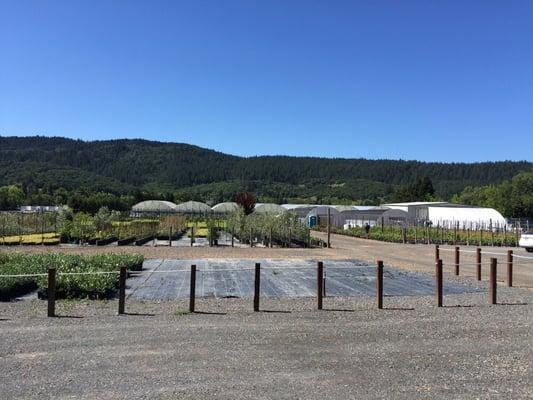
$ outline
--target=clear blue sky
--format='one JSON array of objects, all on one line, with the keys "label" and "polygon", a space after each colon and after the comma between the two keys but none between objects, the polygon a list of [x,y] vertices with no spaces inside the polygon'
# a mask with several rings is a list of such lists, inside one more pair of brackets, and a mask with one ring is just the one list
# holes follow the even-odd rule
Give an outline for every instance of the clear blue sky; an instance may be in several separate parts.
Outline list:
[{"label": "clear blue sky", "polygon": [[137,138],[190,143],[238,155],[278,154],[458,161],[532,159],[533,133],[533,1],[396,1],[289,1],[220,0],[201,1],[50,1],[0,0],[0,135],[54,135],[85,139]]}]

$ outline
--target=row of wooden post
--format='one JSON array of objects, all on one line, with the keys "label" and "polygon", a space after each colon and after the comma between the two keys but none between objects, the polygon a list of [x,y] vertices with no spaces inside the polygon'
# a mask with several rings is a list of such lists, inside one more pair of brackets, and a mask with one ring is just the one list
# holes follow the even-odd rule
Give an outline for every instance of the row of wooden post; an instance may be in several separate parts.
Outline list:
[{"label": "row of wooden post", "polygon": [[[440,257],[440,250],[438,244],[435,248],[436,284],[436,302],[438,307],[443,307],[443,263]],[[48,317],[55,317],[56,285],[56,268],[49,268],[48,273],[48,289],[47,293],[48,301]],[[323,310],[323,298],[325,295],[325,287],[324,266],[322,261],[317,262],[317,309]],[[382,260],[378,260],[376,271],[376,300],[378,309],[383,309],[383,270],[384,266]],[[497,258],[491,258],[489,282],[491,304],[496,304],[497,300]],[[119,292],[118,315],[125,314],[125,295],[127,272],[126,267],[121,267],[119,274]],[[260,310],[260,290],[261,268],[260,263],[256,263],[255,268],[254,287],[253,308],[256,313]],[[195,310],[196,286],[196,275],[197,269],[196,265],[191,265],[190,280],[190,287],[189,310],[192,314]],[[477,279],[481,281],[481,249],[478,248],[476,252]],[[508,254],[508,286],[512,286],[512,250]],[[455,273],[459,276],[459,248],[455,247]]]},{"label": "row of wooden post", "polygon": [[[513,284],[513,251],[508,249],[507,254],[507,286],[512,288]],[[476,270],[476,279],[481,282],[482,262],[482,255],[481,248],[478,247],[476,250],[476,260],[475,264]],[[454,263],[455,275],[459,277],[460,271],[460,247],[456,246],[454,249]],[[440,259],[440,250],[439,245],[435,245],[435,263]]]}]

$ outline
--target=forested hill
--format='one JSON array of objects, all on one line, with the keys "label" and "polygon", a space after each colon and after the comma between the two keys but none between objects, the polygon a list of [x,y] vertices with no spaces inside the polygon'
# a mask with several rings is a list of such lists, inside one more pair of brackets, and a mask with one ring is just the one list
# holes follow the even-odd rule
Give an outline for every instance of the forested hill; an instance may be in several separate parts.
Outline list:
[{"label": "forested hill", "polygon": [[137,189],[164,192],[170,192],[197,185],[221,185],[225,182],[240,182],[252,185],[260,195],[263,186],[271,191],[281,188],[294,187],[303,190],[318,186],[332,190],[377,191],[377,195],[362,193],[347,194],[353,199],[373,198],[389,193],[398,186],[408,184],[420,177],[427,176],[431,178],[437,195],[447,199],[467,186],[487,185],[507,180],[522,171],[533,171],[533,162],[435,163],[395,160],[340,159],[276,156],[244,157],[233,156],[187,144],[165,143],[142,140],[81,141],[63,138],[35,137],[0,137],[0,185],[19,184],[28,192],[38,189],[44,189],[49,192],[61,188],[71,190],[79,188],[125,194]]}]

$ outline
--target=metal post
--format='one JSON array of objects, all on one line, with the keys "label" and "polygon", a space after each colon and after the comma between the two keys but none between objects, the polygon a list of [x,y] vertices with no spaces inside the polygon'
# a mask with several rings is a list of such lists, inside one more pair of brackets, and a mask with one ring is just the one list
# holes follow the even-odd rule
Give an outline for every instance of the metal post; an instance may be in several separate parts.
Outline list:
[{"label": "metal post", "polygon": [[378,309],[382,309],[383,307],[383,261],[379,260],[377,262],[377,268],[376,285],[377,305]]},{"label": "metal post", "polygon": [[56,290],[56,270],[53,266],[48,269],[48,287],[47,291],[48,313],[48,317],[55,317],[55,312]]},{"label": "metal post", "polygon": [[490,284],[489,282],[490,290],[490,294],[491,304],[497,304],[497,259],[495,258],[491,258],[490,271]]},{"label": "metal post", "polygon": [[507,286],[512,288],[513,284],[513,252],[512,250],[508,250],[507,255]]},{"label": "metal post", "polygon": [[455,275],[459,275],[459,271],[460,255],[459,248],[457,245],[455,248]]},{"label": "metal post", "polygon": [[255,270],[254,291],[254,312],[258,312],[259,311],[260,299],[260,263],[256,263],[255,266]]},{"label": "metal post", "polygon": [[195,299],[196,279],[196,265],[191,265],[190,282],[190,288],[189,311],[194,314],[195,308]]},{"label": "metal post", "polygon": [[478,247],[476,250],[476,270],[477,280],[480,281],[481,281],[481,248]]},{"label": "metal post", "polygon": [[331,246],[330,238],[331,234],[331,211],[329,207],[327,209],[327,247],[330,248]]},{"label": "metal post", "polygon": [[443,303],[443,292],[442,287],[443,287],[442,283],[443,279],[443,264],[441,259],[438,259],[436,265],[436,295],[437,307],[442,307]]},{"label": "metal post", "polygon": [[320,311],[321,310],[323,305],[323,262],[319,261],[317,265],[317,307]]},{"label": "metal post", "polygon": [[126,267],[121,267],[120,269],[119,280],[119,295],[118,314],[120,315],[125,313],[125,298],[126,280],[127,270],[126,272]]}]

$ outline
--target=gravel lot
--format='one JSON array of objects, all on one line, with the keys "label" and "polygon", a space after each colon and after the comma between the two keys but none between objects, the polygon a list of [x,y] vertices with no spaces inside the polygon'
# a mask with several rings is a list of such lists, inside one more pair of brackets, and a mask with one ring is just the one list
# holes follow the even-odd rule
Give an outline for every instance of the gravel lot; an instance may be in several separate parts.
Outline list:
[{"label": "gravel lot", "polygon": [[324,307],[330,310],[316,311],[314,298],[262,299],[260,313],[253,313],[251,301],[240,299],[199,299],[196,306],[202,313],[186,314],[187,301],[165,302],[144,302],[128,300],[126,309],[131,315],[116,316],[117,302],[59,302],[58,311],[63,318],[49,319],[43,316],[47,305],[39,300],[0,304],[0,377],[1,399],[182,399],[216,398],[221,399],[377,399],[384,398],[407,399],[533,399],[532,343],[533,297],[530,290],[499,288],[499,305],[489,306],[487,292],[445,296],[445,308],[435,308],[433,296],[387,297],[384,310],[376,310],[371,297],[327,298]]},{"label": "gravel lot", "polygon": [[[533,290],[498,286],[498,306],[489,306],[486,282],[477,283],[471,279],[474,267],[462,266],[459,279],[451,275],[453,253],[443,253],[445,261],[445,282],[460,283],[482,291],[446,295],[444,308],[435,308],[433,296],[385,297],[385,310],[376,310],[371,296],[326,298],[323,311],[315,311],[315,300],[311,298],[260,299],[262,312],[253,314],[251,299],[197,299],[197,314],[187,314],[187,300],[155,301],[126,300],[128,315],[116,316],[117,301],[62,301],[57,304],[60,318],[46,319],[46,303],[38,300],[0,303],[0,399],[201,399],[205,398],[234,399],[533,399]],[[140,247],[120,248],[59,248],[25,247],[0,249],[39,252],[60,251],[73,253],[120,252],[141,252],[149,259],[169,259],[193,260],[212,258],[238,259],[331,260],[365,260],[370,263],[381,257],[387,265],[413,271],[433,273],[433,246],[391,244],[333,235],[333,249],[197,248]],[[533,287],[533,267],[524,264],[515,266],[515,286]],[[505,269],[501,264],[499,278],[503,281]],[[483,250],[505,252],[501,248]],[[488,278],[484,263],[483,279]],[[461,259],[469,263],[468,255]]]}]

